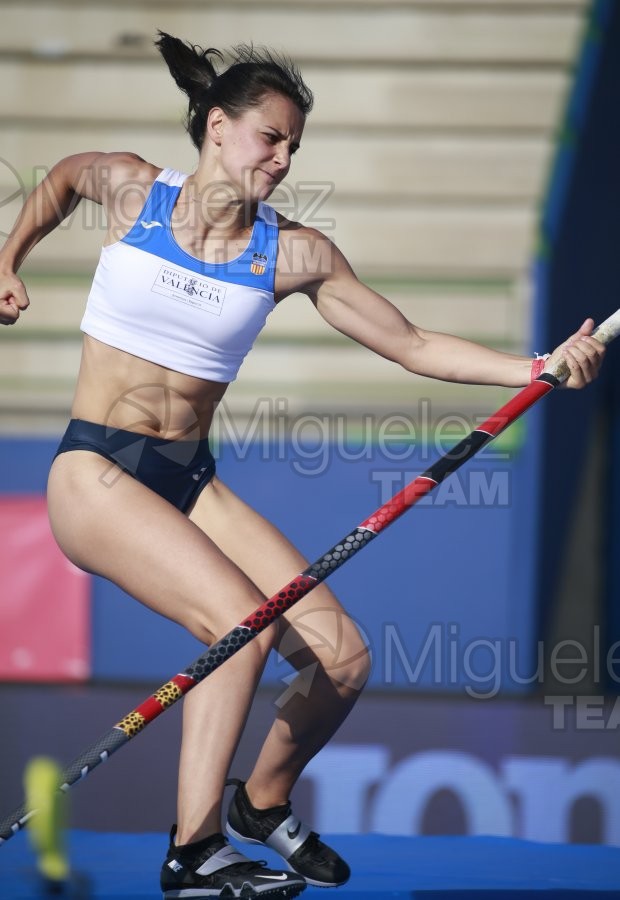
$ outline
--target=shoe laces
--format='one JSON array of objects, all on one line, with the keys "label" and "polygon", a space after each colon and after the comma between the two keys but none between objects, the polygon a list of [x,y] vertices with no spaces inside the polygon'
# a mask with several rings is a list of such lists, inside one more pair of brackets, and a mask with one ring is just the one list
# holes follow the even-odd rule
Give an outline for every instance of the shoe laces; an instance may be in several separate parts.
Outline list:
[{"label": "shoe laces", "polygon": [[228,779],[226,785],[233,785],[237,787],[241,805],[241,813],[248,816],[254,826],[258,826],[265,831],[266,837],[291,815],[291,805],[290,801],[277,807],[266,810],[262,810],[254,808],[250,801],[245,787],[245,783],[237,779]]},{"label": "shoe laces", "polygon": [[312,830],[306,840],[294,854],[302,857],[311,856],[316,860],[327,862],[330,860],[331,853],[329,848],[320,840],[320,835]]},{"label": "shoe laces", "polygon": [[266,826],[271,831],[275,830],[280,825],[291,815],[291,803],[286,804],[276,809],[278,810],[262,816],[260,811],[248,812],[254,822],[260,822],[261,826]]}]

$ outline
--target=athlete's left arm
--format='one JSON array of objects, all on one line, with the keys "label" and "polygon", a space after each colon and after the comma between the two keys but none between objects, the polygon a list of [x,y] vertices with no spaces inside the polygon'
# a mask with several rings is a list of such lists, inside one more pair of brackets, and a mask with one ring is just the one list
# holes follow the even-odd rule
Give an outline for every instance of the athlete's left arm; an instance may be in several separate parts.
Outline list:
[{"label": "athlete's left arm", "polygon": [[[501,352],[449,334],[426,330],[411,323],[390,301],[359,281],[342,253],[330,242],[330,267],[305,288],[323,318],[337,330],[384,357],[398,363],[410,372],[446,381],[520,387],[530,382],[532,358]],[[588,318],[577,332],[555,350],[546,366],[553,364],[563,355],[571,371],[566,387],[582,388],[598,375],[605,351],[603,345],[590,335],[595,323]]]}]

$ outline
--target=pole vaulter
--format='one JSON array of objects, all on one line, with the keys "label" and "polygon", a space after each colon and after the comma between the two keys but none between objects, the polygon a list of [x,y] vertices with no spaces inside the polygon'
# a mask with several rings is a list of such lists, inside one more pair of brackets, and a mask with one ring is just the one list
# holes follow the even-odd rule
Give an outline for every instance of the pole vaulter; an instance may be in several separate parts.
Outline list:
[{"label": "pole vaulter", "polygon": [[[204,679],[346,562],[407,510],[471,458],[538,401],[568,379],[569,373],[565,360],[561,361],[517,393],[511,400],[407,485],[327,552],[220,639],[182,672],[173,677],[80,755],[62,772],[60,790],[65,792],[82,779]],[[0,845],[22,829],[38,810],[22,806],[0,821]],[[620,334],[620,308],[592,332],[599,342],[607,345]]]}]

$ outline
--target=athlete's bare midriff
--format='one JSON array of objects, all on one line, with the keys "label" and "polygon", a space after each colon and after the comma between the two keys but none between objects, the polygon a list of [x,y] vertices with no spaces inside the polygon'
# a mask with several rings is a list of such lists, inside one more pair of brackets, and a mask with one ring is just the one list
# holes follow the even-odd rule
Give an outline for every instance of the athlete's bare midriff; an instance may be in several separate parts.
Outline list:
[{"label": "athlete's bare midriff", "polygon": [[114,429],[124,429],[147,435],[169,439],[194,439],[208,436],[215,409],[229,384],[208,381],[176,372],[109,346],[85,334],[80,368],[71,417],[109,426]]}]

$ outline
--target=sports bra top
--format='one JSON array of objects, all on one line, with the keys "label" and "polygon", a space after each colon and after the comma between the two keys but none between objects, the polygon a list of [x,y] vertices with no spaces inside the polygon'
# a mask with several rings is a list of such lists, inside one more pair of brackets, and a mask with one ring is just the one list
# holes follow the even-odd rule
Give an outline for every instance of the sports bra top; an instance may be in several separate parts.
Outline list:
[{"label": "sports bra top", "polygon": [[154,182],[140,215],[128,233],[117,242],[103,247],[81,324],[81,331],[106,344],[181,373],[219,382],[234,381],[243,361],[274,307],[274,286],[278,241],[278,228],[275,210],[264,203],[259,204],[249,243],[237,258],[221,263],[204,262],[184,251],[174,238],[171,226],[172,211],[187,174],[164,168]]}]

